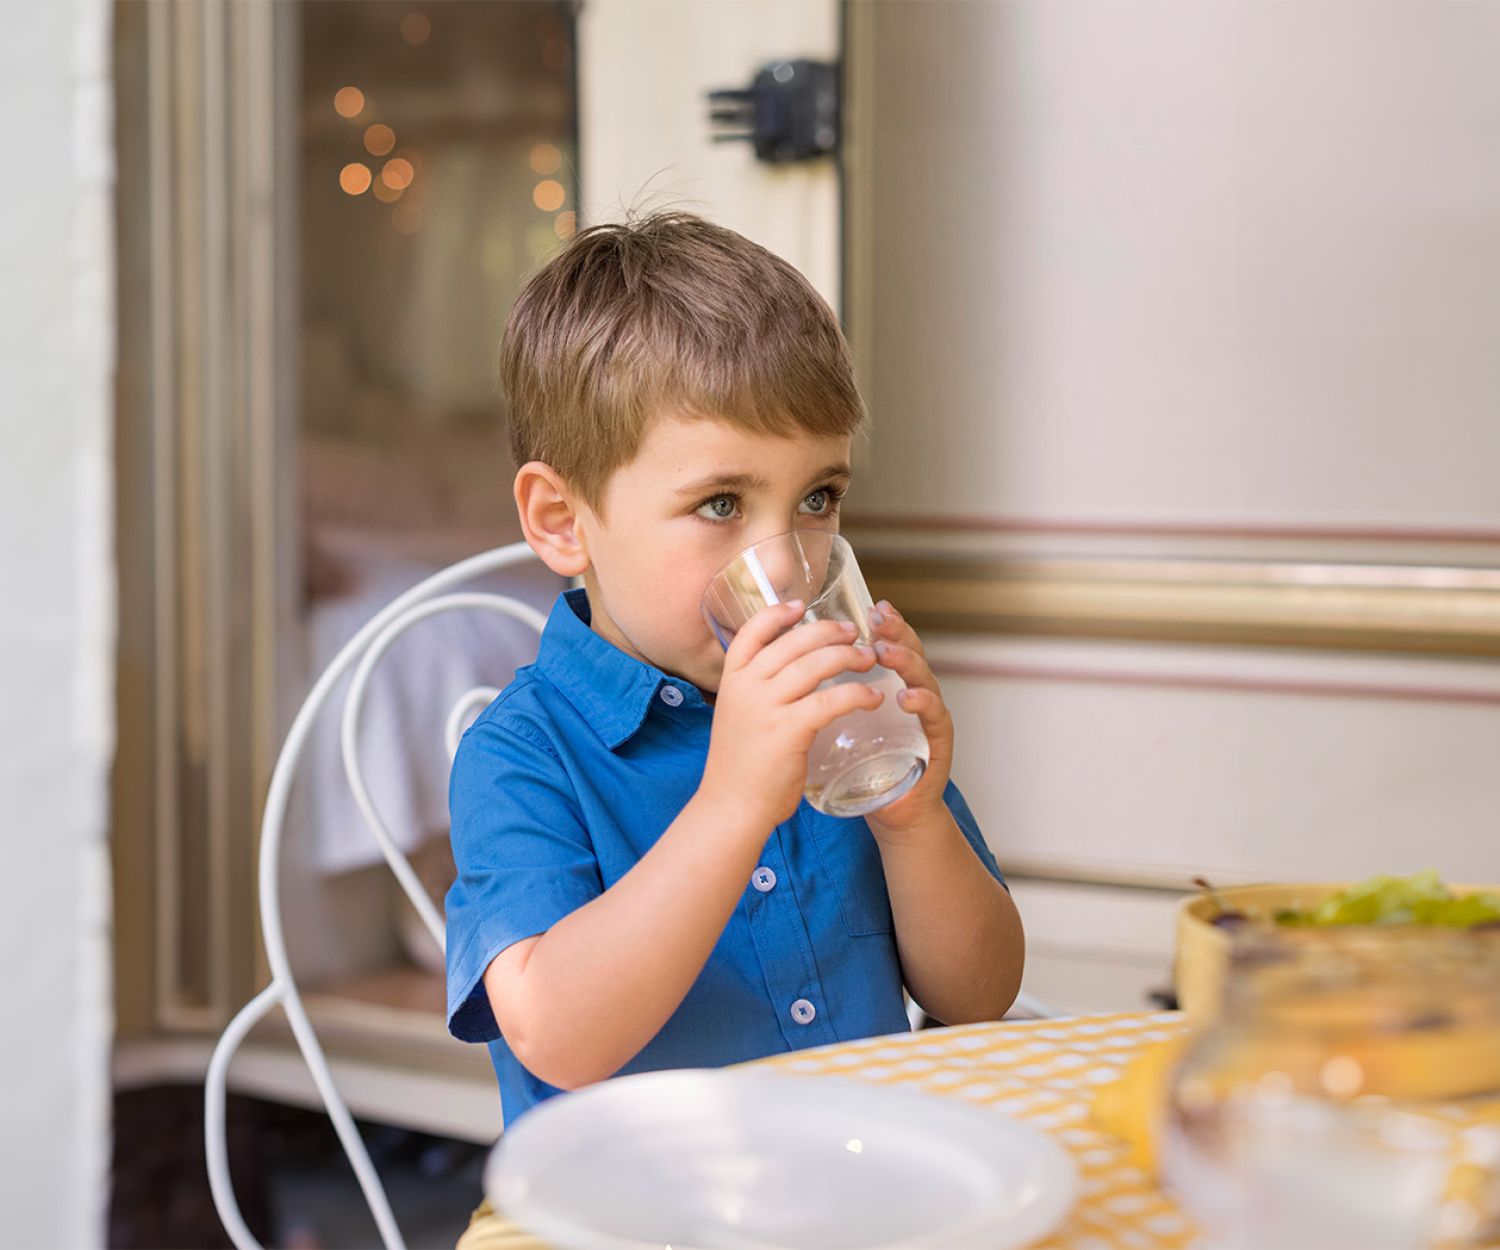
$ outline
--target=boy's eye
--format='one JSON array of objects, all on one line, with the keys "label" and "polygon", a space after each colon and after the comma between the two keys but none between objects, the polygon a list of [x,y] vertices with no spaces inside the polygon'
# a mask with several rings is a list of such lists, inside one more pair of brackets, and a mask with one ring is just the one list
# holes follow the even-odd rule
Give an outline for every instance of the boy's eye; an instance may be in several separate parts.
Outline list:
[{"label": "boy's eye", "polygon": [[815,490],[805,497],[804,503],[814,503],[810,514],[821,517],[831,517],[837,513],[839,504],[847,491],[831,484]]},{"label": "boy's eye", "polygon": [[[704,501],[695,512],[698,517],[711,523],[724,522],[733,519],[737,511],[739,497],[732,494],[722,494]],[[832,486],[826,486],[812,491],[804,498],[803,503],[812,505],[808,511],[811,516],[828,517],[833,515],[844,492]]]}]

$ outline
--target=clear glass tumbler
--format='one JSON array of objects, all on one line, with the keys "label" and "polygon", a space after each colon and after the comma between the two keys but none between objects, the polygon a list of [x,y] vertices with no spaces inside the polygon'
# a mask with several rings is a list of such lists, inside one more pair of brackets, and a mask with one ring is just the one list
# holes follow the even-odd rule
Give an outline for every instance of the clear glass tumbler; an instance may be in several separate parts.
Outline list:
[{"label": "clear glass tumbler", "polygon": [[[738,630],[765,607],[800,598],[806,606],[799,625],[829,619],[854,622],[858,633],[853,642],[873,645],[873,603],[848,541],[830,531],[807,529],[774,536],[744,550],[710,581],[701,603],[705,617],[726,651]],[[809,753],[805,798],[817,810],[840,818],[864,815],[900,798],[921,778],[929,759],[929,747],[917,716],[902,709],[895,698],[905,684],[898,675],[878,664],[868,672],[844,672],[822,683],[826,686],[858,681],[884,691],[884,700],[874,711],[855,710],[820,730]]]}]

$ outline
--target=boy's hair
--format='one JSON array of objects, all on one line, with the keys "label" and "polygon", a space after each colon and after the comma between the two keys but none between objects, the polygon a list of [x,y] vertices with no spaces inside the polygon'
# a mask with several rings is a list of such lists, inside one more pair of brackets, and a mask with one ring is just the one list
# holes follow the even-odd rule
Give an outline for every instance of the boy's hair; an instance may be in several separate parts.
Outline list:
[{"label": "boy's hair", "polygon": [[867,412],[855,384],[849,349],[833,311],[795,267],[741,235],[686,212],[668,210],[621,224],[601,224],[582,231],[527,282],[510,314],[500,348],[500,379],[507,403],[511,449],[517,467],[535,459],[553,467],[597,513],[609,475],[633,459],[652,417],[661,413],[722,420],[769,435],[851,436],[862,427]]}]

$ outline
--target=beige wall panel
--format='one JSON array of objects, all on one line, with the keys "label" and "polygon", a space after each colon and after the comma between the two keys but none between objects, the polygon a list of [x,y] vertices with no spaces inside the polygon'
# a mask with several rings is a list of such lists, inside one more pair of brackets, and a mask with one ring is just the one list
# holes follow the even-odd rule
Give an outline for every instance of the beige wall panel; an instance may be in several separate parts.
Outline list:
[{"label": "beige wall panel", "polygon": [[870,175],[852,193],[869,196],[870,295],[857,311],[874,322],[864,367],[876,423],[873,468],[856,490],[858,512],[1098,523],[1500,531],[1500,351],[1500,160],[1500,5],[1492,3],[1016,3],[887,3],[855,6],[851,47],[873,49]]},{"label": "beige wall panel", "polygon": [[1253,879],[1336,880],[1434,867],[1452,881],[1500,881],[1500,839],[1494,827],[1500,799],[1500,665],[1486,662],[1384,659],[1099,643],[964,640],[936,637],[927,641],[958,728],[954,778],[967,795],[1003,867],[1186,886],[1195,873],[1226,881]]},{"label": "beige wall panel", "polygon": [[1025,925],[1027,954],[1022,990],[1056,1012],[1141,1010],[1159,1006],[1149,995],[1170,988],[1175,909],[1180,895],[1163,891],[1115,888],[1015,878],[1009,884]]}]

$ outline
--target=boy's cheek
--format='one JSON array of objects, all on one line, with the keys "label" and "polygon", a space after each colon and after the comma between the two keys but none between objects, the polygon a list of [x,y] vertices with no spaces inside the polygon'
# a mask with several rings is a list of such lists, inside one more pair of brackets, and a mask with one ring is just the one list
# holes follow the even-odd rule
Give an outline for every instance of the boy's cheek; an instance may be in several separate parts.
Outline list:
[{"label": "boy's cheek", "polygon": [[707,652],[705,658],[701,664],[695,666],[693,677],[694,682],[702,693],[707,696],[717,692],[721,681],[725,662],[725,653],[715,639],[712,643],[712,651]]}]

